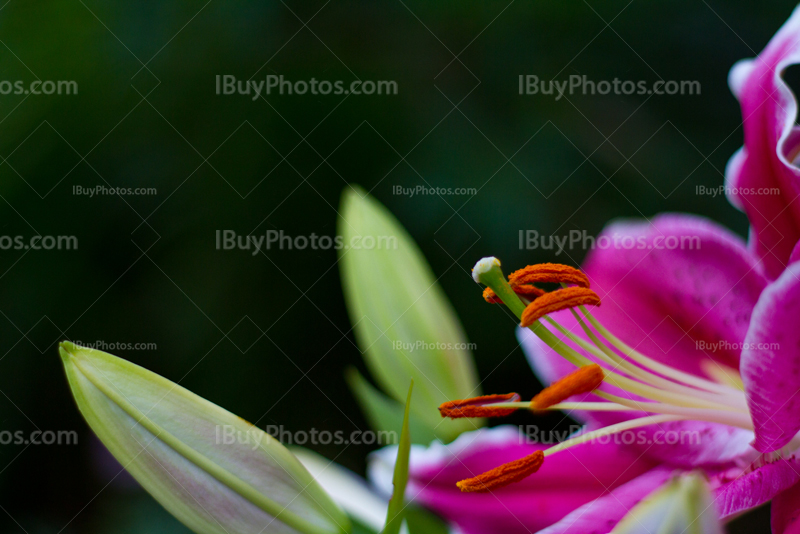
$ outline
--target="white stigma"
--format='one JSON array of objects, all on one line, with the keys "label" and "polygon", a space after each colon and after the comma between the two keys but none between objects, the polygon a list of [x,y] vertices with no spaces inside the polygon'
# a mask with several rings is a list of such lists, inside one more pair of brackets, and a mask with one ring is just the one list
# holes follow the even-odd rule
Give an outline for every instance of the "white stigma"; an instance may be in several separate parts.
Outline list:
[{"label": "white stigma", "polygon": [[484,274],[491,270],[495,266],[501,266],[500,261],[495,257],[484,257],[476,263],[472,270],[472,276],[476,283],[480,283],[479,278],[481,274]]}]

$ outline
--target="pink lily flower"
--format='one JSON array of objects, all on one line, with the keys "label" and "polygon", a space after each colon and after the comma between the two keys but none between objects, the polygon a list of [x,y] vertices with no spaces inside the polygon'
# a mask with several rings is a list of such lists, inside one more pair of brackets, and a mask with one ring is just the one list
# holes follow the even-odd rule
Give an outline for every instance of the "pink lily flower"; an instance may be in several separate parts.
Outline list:
[{"label": "pink lily flower", "polygon": [[[795,407],[800,400],[800,334],[796,328],[796,318],[800,316],[800,264],[792,264],[776,281],[770,282],[757,259],[747,249],[745,243],[724,228],[702,219],[685,215],[661,215],[649,223],[618,223],[610,225],[602,235],[639,243],[651,243],[657,239],[677,241],[686,236],[700,237],[701,249],[596,249],[589,254],[583,269],[603,303],[592,314],[603,325],[637,351],[682,372],[705,379],[741,381],[753,430],[739,428],[710,420],[691,420],[667,422],[640,428],[636,443],[627,445],[649,459],[679,469],[704,468],[708,474],[717,496],[715,503],[722,519],[765,503],[800,482],[800,466],[793,455],[800,442],[792,442],[800,428],[800,414]],[[530,362],[545,384],[571,373],[575,368],[527,329],[517,331]],[[645,415],[640,412],[575,411],[569,415],[588,424],[590,428],[603,427]],[[581,326],[569,309],[551,314],[552,318],[573,334],[586,338]],[[644,404],[645,399],[605,383],[600,390]],[[800,506],[800,499],[790,506],[785,502],[781,513],[796,513]],[[582,401],[600,400],[584,394]]]},{"label": "pink lily flower", "polygon": [[[703,469],[715,493],[714,504],[721,518],[729,518],[772,500],[772,526],[774,534],[800,533],[800,465],[794,454],[800,446],[800,353],[800,210],[800,129],[795,124],[798,103],[780,76],[788,65],[800,63],[800,10],[796,10],[757,59],[738,62],[728,80],[743,109],[745,146],[732,157],[725,174],[729,201],[746,213],[752,225],[749,245],[725,228],[698,217],[676,214],[662,215],[649,222],[619,222],[608,226],[583,264],[588,284],[602,304],[591,314],[574,312],[575,301],[553,297],[539,305],[533,291],[495,285],[494,301],[512,302],[515,292],[524,299],[523,326],[517,333],[536,373],[545,384],[572,375],[576,365],[604,364],[607,380],[594,391],[563,399],[547,409],[562,409],[587,426],[587,431],[552,449],[526,442],[519,432],[505,427],[464,434],[449,446],[438,444],[412,451],[409,496],[457,524],[465,533],[608,533],[637,502],[663,484],[675,470]],[[538,471],[519,482],[484,493],[461,493],[455,483],[495,470],[499,464],[536,456]],[[636,429],[636,440],[598,444],[587,438],[617,429]],[[378,452],[370,472],[379,485],[385,476],[391,452]],[[476,280],[487,283],[491,263],[478,262]],[[527,404],[508,402],[493,409],[525,408]],[[533,306],[533,320],[526,325],[525,314]],[[557,344],[574,346],[574,355]],[[622,363],[603,352],[608,348]]]}]

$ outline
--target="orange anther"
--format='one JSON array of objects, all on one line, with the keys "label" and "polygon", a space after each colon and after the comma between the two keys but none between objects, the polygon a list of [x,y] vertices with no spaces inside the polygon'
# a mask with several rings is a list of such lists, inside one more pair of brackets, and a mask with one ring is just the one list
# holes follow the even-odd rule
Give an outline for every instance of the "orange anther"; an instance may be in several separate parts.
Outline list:
[{"label": "orange anther", "polygon": [[504,402],[519,402],[520,396],[516,393],[511,393],[507,394],[499,394],[483,396],[460,400],[450,401],[442,404],[439,408],[442,417],[449,417],[452,419],[460,418],[501,417],[509,415],[517,410],[513,408],[498,408],[492,407],[492,404]]},{"label": "orange anther", "polygon": [[463,492],[488,492],[522,480],[528,476],[536,472],[541,466],[544,460],[544,453],[541,451],[537,451],[525,457],[502,465],[475,477],[458,482],[457,485]]},{"label": "orange anther", "polygon": [[491,303],[502,303],[501,299],[500,299],[490,287],[486,287],[483,292],[483,297],[486,302]]},{"label": "orange anther", "polygon": [[561,310],[575,307],[581,305],[600,305],[600,298],[595,292],[587,288],[579,287],[563,288],[547,293],[531,302],[523,311],[520,326],[525,327],[529,326],[542,317],[548,314]]},{"label": "orange anther", "polygon": [[509,276],[509,282],[512,286],[524,284],[539,283],[543,282],[548,283],[560,283],[573,284],[585,288],[589,288],[590,284],[588,279],[582,271],[566,265],[549,263],[531,265],[516,271]]},{"label": "orange anther", "polygon": [[559,403],[574,395],[591,392],[599,387],[602,383],[604,379],[604,373],[601,367],[596,364],[591,364],[580,368],[550,385],[534,397],[530,403],[531,409],[538,410],[542,410]]},{"label": "orange anther", "polygon": [[541,296],[545,294],[546,291],[535,286],[527,284],[521,284],[519,285],[511,285],[515,293],[520,296],[525,297],[532,300]]},{"label": "orange anther", "polygon": [[[517,295],[532,300],[546,293],[545,291],[535,286],[526,284],[516,285],[516,286],[512,284],[511,287]],[[501,300],[490,287],[486,287],[483,293],[483,298],[490,303],[502,303]]]}]

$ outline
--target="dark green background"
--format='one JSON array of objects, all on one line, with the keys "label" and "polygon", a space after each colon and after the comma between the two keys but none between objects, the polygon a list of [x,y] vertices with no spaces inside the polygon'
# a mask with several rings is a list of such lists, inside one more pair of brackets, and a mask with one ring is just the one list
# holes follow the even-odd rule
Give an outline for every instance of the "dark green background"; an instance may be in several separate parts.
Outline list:
[{"label": "dark green background", "polygon": [[[261,425],[281,425],[290,430],[367,428],[341,376],[346,365],[363,366],[346,316],[334,251],[271,250],[267,255],[215,250],[215,231],[334,235],[339,196],[348,181],[360,183],[396,214],[422,247],[466,327],[487,392],[513,390],[531,396],[540,386],[526,365],[506,316],[484,304],[467,272],[477,258],[492,253],[512,267],[543,260],[579,263],[583,250],[555,258],[552,252],[518,250],[518,230],[563,235],[574,229],[596,234],[609,219],[622,216],[643,217],[670,210],[704,214],[745,235],[747,220],[721,197],[697,196],[696,185],[720,186],[726,161],[742,141],[739,109],[726,84],[728,70],[737,59],[755,55],[790,14],[792,2],[650,1],[483,2],[395,0],[391,1],[179,2],[9,1],[0,11],[0,80],[76,80],[79,95],[0,95],[0,231],[1,235],[75,235],[78,251],[0,251],[0,430],[78,430],[80,443],[71,447],[8,445],[0,447],[0,516],[5,532],[179,532],[182,528],[123,476],[108,484],[115,471],[74,407],[54,345],[58,339],[157,344],[157,350],[116,352]],[[280,73],[288,79],[397,80],[396,96],[270,96],[267,100],[215,95],[215,75],[259,78]],[[700,96],[573,96],[565,99],[517,94],[519,74],[562,79],[576,73],[594,80],[699,80]],[[479,187],[477,196],[409,197],[392,195],[395,186]],[[156,187],[156,196],[74,196],[73,186]],[[329,447],[319,451],[362,473],[368,447]]]}]

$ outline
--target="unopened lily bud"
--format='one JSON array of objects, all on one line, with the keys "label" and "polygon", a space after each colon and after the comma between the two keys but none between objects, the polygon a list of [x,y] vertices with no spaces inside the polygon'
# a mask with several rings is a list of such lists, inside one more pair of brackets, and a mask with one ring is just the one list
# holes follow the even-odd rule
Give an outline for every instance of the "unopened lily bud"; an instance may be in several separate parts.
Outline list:
[{"label": "unopened lily bud", "polygon": [[724,530],[719,519],[713,498],[703,475],[699,473],[691,473],[676,477],[638,503],[615,527],[611,534],[722,534]]},{"label": "unopened lily bud", "polygon": [[246,421],[158,375],[109,354],[63,342],[59,348],[69,383],[79,409],[93,431],[119,462],[160,504],[197,534],[261,534],[293,532],[308,534],[336,534],[349,531],[350,521],[297,459],[275,439]]}]

